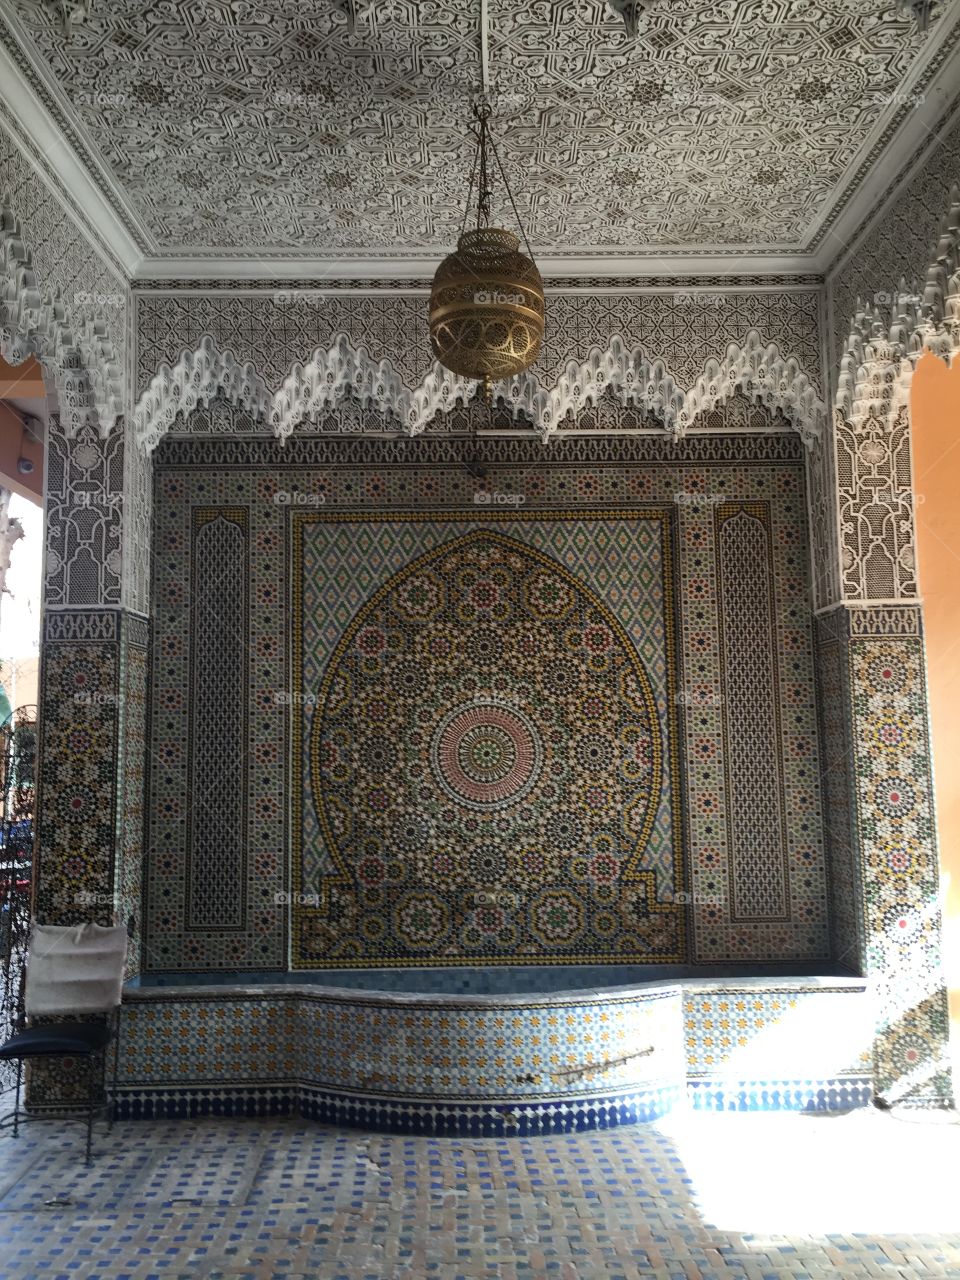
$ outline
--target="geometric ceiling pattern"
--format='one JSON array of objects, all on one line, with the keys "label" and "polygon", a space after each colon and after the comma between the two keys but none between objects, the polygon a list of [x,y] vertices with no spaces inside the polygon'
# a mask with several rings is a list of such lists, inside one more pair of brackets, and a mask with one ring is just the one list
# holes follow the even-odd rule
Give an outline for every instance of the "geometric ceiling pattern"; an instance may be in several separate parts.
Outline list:
[{"label": "geometric ceiling pattern", "polygon": [[[81,11],[68,34],[57,5],[43,0],[0,0],[8,29],[100,167],[98,178],[130,212],[143,251],[160,256],[381,255],[448,248],[458,235],[473,152],[465,126],[481,82],[480,1],[326,0],[313,4],[111,0],[64,7]],[[723,0],[661,0],[641,16],[635,39],[603,0],[489,0],[487,77],[496,108],[495,133],[532,244],[556,254],[595,251],[635,256],[659,248],[766,252],[807,250],[819,221],[842,196],[849,167],[882,122],[903,104],[903,88],[946,8],[935,3],[929,31],[922,35],[896,0]]]}]

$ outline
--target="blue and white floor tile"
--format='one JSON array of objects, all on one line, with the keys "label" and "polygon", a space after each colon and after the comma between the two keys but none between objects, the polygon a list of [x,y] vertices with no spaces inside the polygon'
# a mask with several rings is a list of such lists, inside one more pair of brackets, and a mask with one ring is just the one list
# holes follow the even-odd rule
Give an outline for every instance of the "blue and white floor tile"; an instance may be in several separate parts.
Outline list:
[{"label": "blue and white floor tile", "polygon": [[94,1167],[83,1167],[82,1126],[30,1125],[18,1141],[0,1139],[0,1274],[7,1280],[173,1280],[183,1276],[228,1280],[478,1280],[629,1280],[646,1275],[672,1280],[799,1280],[803,1277],[960,1277],[960,1209],[954,1172],[960,1165],[960,1124],[955,1113],[711,1114],[685,1108],[654,1124],[525,1139],[440,1139],[341,1131],[295,1120],[122,1123],[98,1129]]}]

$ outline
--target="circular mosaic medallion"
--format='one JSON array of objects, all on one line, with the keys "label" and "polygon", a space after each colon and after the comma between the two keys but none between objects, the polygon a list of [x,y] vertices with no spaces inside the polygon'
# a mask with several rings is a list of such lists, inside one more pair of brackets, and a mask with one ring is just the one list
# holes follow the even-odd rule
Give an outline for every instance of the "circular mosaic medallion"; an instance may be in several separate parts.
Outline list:
[{"label": "circular mosaic medallion", "polygon": [[518,802],[535,786],[542,768],[544,751],[539,733],[529,719],[519,711],[491,701],[479,701],[456,707],[440,720],[432,739],[430,756],[434,777],[450,798],[472,809],[490,810]]},{"label": "circular mosaic medallion", "polygon": [[895,1037],[890,1051],[890,1055],[898,1072],[905,1074],[915,1072],[923,1065],[932,1064],[936,1058],[935,1044],[919,1033],[908,1031]]},{"label": "circular mosaic medallion", "polygon": [[582,932],[584,920],[584,909],[579,895],[567,889],[556,888],[543,891],[530,903],[529,924],[533,935],[545,945],[569,944]]},{"label": "circular mosaic medallion", "polygon": [[[643,863],[663,791],[663,745],[656,703],[644,664],[621,623],[587,586],[546,554],[485,529],[465,536],[420,557],[381,586],[348,625],[327,667],[316,714],[311,720],[311,764],[320,852],[310,870],[361,900],[380,892],[389,932],[374,943],[370,921],[355,933],[370,954],[484,956],[548,953],[561,958],[576,949],[620,955],[624,930],[638,927],[616,910],[624,893],[634,893],[649,863]],[[603,929],[592,925],[596,910],[602,910]]]},{"label": "circular mosaic medallion", "polygon": [[904,818],[915,809],[917,804],[917,795],[911,781],[901,777],[891,776],[880,781],[874,790],[874,801],[878,809],[889,818]]},{"label": "circular mosaic medallion", "polygon": [[435,948],[449,929],[449,914],[446,903],[435,893],[425,889],[403,895],[397,903],[394,913],[394,927],[397,936],[410,950],[421,951]]},{"label": "circular mosaic medallion", "polygon": [[895,653],[884,653],[870,661],[867,670],[868,679],[874,691],[888,693],[900,692],[908,684],[909,674],[901,658]]}]

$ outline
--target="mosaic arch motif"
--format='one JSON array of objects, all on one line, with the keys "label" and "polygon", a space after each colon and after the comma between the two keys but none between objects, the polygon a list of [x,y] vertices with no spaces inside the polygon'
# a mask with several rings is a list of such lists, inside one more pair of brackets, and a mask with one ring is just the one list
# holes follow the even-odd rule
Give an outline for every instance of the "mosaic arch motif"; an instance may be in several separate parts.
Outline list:
[{"label": "mosaic arch motif", "polygon": [[[246,933],[185,931],[184,913],[165,909],[185,894],[186,852],[182,805],[187,786],[185,745],[194,732],[188,665],[196,636],[182,607],[175,608],[152,672],[153,705],[172,708],[151,721],[150,844],[165,855],[150,858],[147,920],[153,969],[282,969],[291,953],[296,966],[321,967],[299,935],[300,916],[277,898],[287,891],[313,891],[325,856],[309,800],[308,744],[301,729],[338,641],[364,603],[414,558],[478,527],[493,527],[560,562],[614,611],[640,655],[655,690],[672,769],[665,769],[663,802],[644,859],[657,876],[660,897],[689,888],[689,958],[711,962],[822,958],[827,952],[811,662],[806,627],[802,445],[796,433],[760,431],[730,438],[710,429],[677,446],[661,435],[557,439],[546,460],[537,441],[500,438],[488,446],[499,489],[528,491],[527,505],[515,515],[473,504],[474,482],[463,467],[470,455],[470,440],[431,438],[418,442],[299,437],[282,448],[269,438],[217,440],[188,435],[166,439],[157,462],[157,545],[171,549],[155,559],[154,601],[178,601],[189,576],[192,508],[241,505],[249,508],[252,555],[249,587],[251,642],[256,648],[249,699],[250,823],[244,871],[251,914]],[[729,897],[722,832],[725,807],[721,761],[725,759],[719,662],[714,507],[675,501],[677,494],[718,493],[770,504],[776,591],[793,654],[778,697],[789,700],[795,733],[780,757],[789,790],[791,922],[733,924],[717,895]],[[704,805],[688,804],[681,824],[680,746],[695,763]],[[293,509],[274,500],[293,483],[325,500],[317,510]],[[684,883],[680,848],[686,834],[690,882]],[[673,582],[680,600],[675,624],[670,589]],[[293,743],[294,760],[287,762],[285,732]],[[285,576],[292,608],[282,607]],[[305,800],[289,804],[297,786]],[[293,694],[305,701],[278,703]]]},{"label": "mosaic arch motif", "polygon": [[[317,959],[363,962],[502,962],[525,958],[659,959],[678,953],[677,907],[658,901],[654,875],[641,864],[661,799],[665,750],[653,690],[643,663],[619,621],[589,589],[555,560],[510,537],[483,528],[441,545],[389,579],[357,613],[336,648],[320,689],[310,734],[311,799],[332,864],[316,890],[321,903],[301,926],[306,949]],[[346,944],[341,926],[345,915],[354,919]]]}]

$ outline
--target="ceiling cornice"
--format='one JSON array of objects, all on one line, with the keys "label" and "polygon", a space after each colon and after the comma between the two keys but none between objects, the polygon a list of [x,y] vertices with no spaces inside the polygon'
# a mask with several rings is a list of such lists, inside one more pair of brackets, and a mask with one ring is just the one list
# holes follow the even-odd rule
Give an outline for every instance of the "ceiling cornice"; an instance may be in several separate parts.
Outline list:
[{"label": "ceiling cornice", "polygon": [[[338,295],[429,297],[433,283],[429,277],[411,278],[330,276],[318,282],[307,279],[286,279],[264,276],[253,278],[201,279],[189,277],[137,277],[130,285],[135,296],[201,293],[207,296],[258,296],[275,291],[290,300],[297,293],[322,297]],[[544,283],[552,295],[591,296],[600,293],[612,295],[710,294],[819,291],[825,283],[823,276],[806,273],[768,276],[721,273],[712,275],[645,275],[616,278],[605,276],[544,276]]]},{"label": "ceiling cornice", "polygon": [[895,117],[862,148],[845,175],[844,184],[854,193],[845,203],[835,204],[819,220],[810,242],[819,245],[816,255],[820,271],[830,275],[839,259],[846,256],[863,234],[864,224],[883,214],[905,179],[922,161],[924,155],[942,133],[945,120],[960,103],[960,0],[955,0],[942,22],[952,18],[954,24],[943,41],[915,69],[898,95],[906,100]]},{"label": "ceiling cornice", "polygon": [[[439,261],[437,251],[424,251],[416,255],[372,257],[332,257],[323,262],[306,257],[237,257],[205,258],[159,257],[142,259],[134,278],[160,281],[195,278],[212,281],[233,280],[256,282],[266,274],[275,279],[308,282],[320,289],[326,280],[349,278],[357,280],[391,278],[400,281],[416,281],[432,275]],[[657,276],[684,276],[695,279],[710,275],[757,275],[774,279],[786,275],[819,275],[811,256],[790,254],[764,256],[739,252],[727,256],[679,252],[631,257],[614,255],[537,255],[537,264],[543,277],[602,277],[612,280]]]},{"label": "ceiling cornice", "polygon": [[89,167],[79,155],[72,139],[42,100],[36,83],[31,83],[18,60],[11,56],[7,41],[8,34],[0,23],[0,80],[3,86],[2,106],[6,124],[27,159],[104,256],[115,263],[129,279],[135,274],[143,257],[143,251],[91,174]]},{"label": "ceiling cornice", "polygon": [[[872,208],[868,208],[863,218],[854,228],[849,238],[842,244],[824,272],[826,280],[830,281],[856,253],[866,236],[880,223],[891,206],[897,202],[916,175],[925,165],[929,157],[945,136],[960,123],[960,98],[959,96],[929,130],[924,145],[913,152],[906,164],[899,169],[893,179],[888,179],[884,187],[883,196]],[[954,175],[944,174],[945,189],[952,184]]]}]

